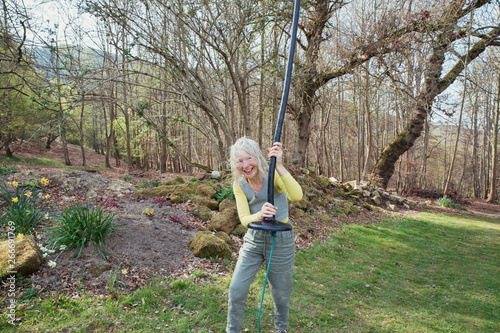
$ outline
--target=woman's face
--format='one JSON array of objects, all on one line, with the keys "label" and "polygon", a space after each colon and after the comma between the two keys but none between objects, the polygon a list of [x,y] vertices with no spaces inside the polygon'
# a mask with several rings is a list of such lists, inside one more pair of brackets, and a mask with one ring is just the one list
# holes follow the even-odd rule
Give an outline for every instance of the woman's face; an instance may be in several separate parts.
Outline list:
[{"label": "woman's face", "polygon": [[245,151],[241,151],[240,153],[236,155],[237,169],[248,179],[250,179],[257,176],[258,174],[258,164],[256,158],[252,156],[248,153]]}]

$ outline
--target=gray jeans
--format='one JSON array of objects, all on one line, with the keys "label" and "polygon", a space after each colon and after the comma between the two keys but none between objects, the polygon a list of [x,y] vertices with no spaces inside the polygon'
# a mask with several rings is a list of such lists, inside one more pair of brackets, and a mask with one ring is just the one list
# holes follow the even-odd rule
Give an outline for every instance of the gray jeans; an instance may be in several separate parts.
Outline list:
[{"label": "gray jeans", "polygon": [[[271,233],[267,231],[262,231],[253,229],[249,229],[244,238],[244,243],[239,252],[239,257],[234,271],[229,289],[229,294],[227,324],[226,332],[230,333],[242,331],[245,307],[248,291],[253,279],[263,262],[266,262],[266,270],[270,255],[273,239]],[[294,233],[293,230],[276,232],[276,237],[268,279],[273,300],[275,327],[278,331],[288,329],[289,311],[293,280],[293,272],[295,253]]]}]

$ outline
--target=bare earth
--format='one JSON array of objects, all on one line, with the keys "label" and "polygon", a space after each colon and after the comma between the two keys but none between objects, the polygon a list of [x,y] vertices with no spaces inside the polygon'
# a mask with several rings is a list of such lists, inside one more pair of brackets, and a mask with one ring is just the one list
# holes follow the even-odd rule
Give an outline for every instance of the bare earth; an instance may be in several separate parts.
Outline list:
[{"label": "bare earth", "polygon": [[[44,292],[64,291],[77,295],[82,286],[89,291],[101,294],[109,292],[111,287],[126,291],[132,291],[144,285],[148,278],[155,275],[170,276],[181,276],[197,270],[207,271],[215,274],[226,274],[227,268],[223,260],[215,261],[195,258],[187,248],[187,242],[195,235],[197,228],[207,226],[190,213],[191,203],[161,207],[150,200],[137,200],[131,193],[115,198],[118,206],[107,208],[117,215],[119,227],[115,235],[109,239],[105,245],[107,256],[107,261],[91,245],[84,250],[76,261],[72,251],[58,251],[48,256],[39,271],[32,275],[32,286]],[[126,181],[135,184],[154,179],[164,182],[179,175],[174,174],[161,174],[155,171],[146,171],[135,169],[130,172],[126,168],[126,163],[122,161],[121,166],[108,169],[97,167],[105,164],[104,156],[88,151],[86,153],[86,167],[81,167],[81,152],[79,147],[70,145],[70,160],[75,168],[88,172],[79,174],[87,184],[97,185],[98,181],[120,179],[129,174],[134,177]],[[54,142],[52,150],[46,151],[41,143],[37,145],[31,143],[25,145],[14,152],[14,156],[24,158],[46,158],[64,161],[60,144]],[[85,196],[82,190],[75,189],[68,198],[64,188],[54,181],[47,189],[56,208],[66,207],[77,202],[85,201]],[[35,167],[21,164],[16,167],[20,172],[10,176],[33,179],[52,176],[66,172],[59,167]],[[313,221],[307,231],[297,235],[296,240],[297,247],[310,247],[312,239],[321,239],[329,236],[324,232],[326,224],[318,220]],[[468,200],[460,204],[467,209],[467,214],[477,214],[500,218],[500,205],[495,205],[475,200]],[[346,222],[332,221],[327,226],[338,225],[345,223],[369,223],[380,216],[374,213],[362,213]],[[463,213],[462,211],[441,208],[428,199],[428,205],[423,210],[435,210],[445,212]],[[44,228],[50,225],[43,225],[37,228],[38,241],[44,245],[45,232]],[[233,255],[235,258],[242,239],[234,237]],[[149,217],[142,213],[147,208],[154,209],[154,214]],[[201,173],[193,175],[183,175],[186,180],[192,177],[200,177]],[[56,261],[56,267],[48,267],[49,260]],[[108,198],[105,193],[98,191],[104,201]],[[422,198],[408,198],[413,201],[422,201]],[[403,214],[412,214],[416,211],[407,211]],[[301,223],[292,219],[293,224]],[[7,181],[4,176],[0,181]]]}]

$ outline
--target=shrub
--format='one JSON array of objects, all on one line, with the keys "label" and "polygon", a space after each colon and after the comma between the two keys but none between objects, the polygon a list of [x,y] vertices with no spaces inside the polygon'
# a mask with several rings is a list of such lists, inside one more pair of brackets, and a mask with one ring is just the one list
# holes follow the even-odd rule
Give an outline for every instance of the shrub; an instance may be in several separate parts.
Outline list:
[{"label": "shrub", "polygon": [[467,210],[458,204],[454,202],[450,199],[446,197],[442,197],[438,199],[438,202],[441,207],[453,208],[461,210]]},{"label": "shrub", "polygon": [[[16,181],[5,184],[0,184],[0,194],[7,203],[7,207],[3,209],[3,213],[0,217],[0,222],[4,224],[10,221],[14,222],[16,233],[27,234],[31,234],[40,221],[44,218],[44,213],[45,209],[43,203],[46,200],[51,196],[47,195],[43,196],[41,189],[38,185],[38,181],[34,181],[27,184],[18,184]],[[40,181],[42,185],[46,185],[50,182],[43,177]]]},{"label": "shrub", "polygon": [[75,248],[75,258],[79,257],[85,245],[89,242],[93,243],[100,254],[105,258],[105,254],[104,243],[106,238],[114,233],[116,227],[115,220],[115,214],[104,211],[103,207],[81,204],[77,204],[64,210],[59,218],[59,224],[49,229],[49,242],[55,247],[62,245]]},{"label": "shrub", "polygon": [[230,185],[221,186],[223,187],[219,190],[217,192],[215,196],[217,201],[220,202],[227,198],[234,199],[235,199],[233,189],[232,184],[228,184]]}]

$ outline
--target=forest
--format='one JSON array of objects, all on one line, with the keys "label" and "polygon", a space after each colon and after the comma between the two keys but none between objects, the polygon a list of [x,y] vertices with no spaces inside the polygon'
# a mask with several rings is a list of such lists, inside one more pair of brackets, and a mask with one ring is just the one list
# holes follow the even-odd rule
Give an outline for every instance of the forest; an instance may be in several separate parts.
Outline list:
[{"label": "forest", "polygon": [[[80,146],[84,166],[86,149],[105,155],[106,166],[111,167],[125,163],[128,168],[184,173],[227,169],[229,147],[239,136],[253,137],[263,148],[271,146],[280,103],[290,41],[293,1],[250,0],[74,0],[34,1],[2,0],[0,48],[0,153],[11,157],[27,142],[43,144],[48,150],[56,140],[66,147],[68,143]],[[302,0],[292,79],[281,140],[286,150],[285,162],[340,181],[368,181],[403,194],[424,193],[498,200],[498,149],[500,82],[500,1],[494,0]],[[65,164],[72,165],[69,154],[65,154]]]}]

